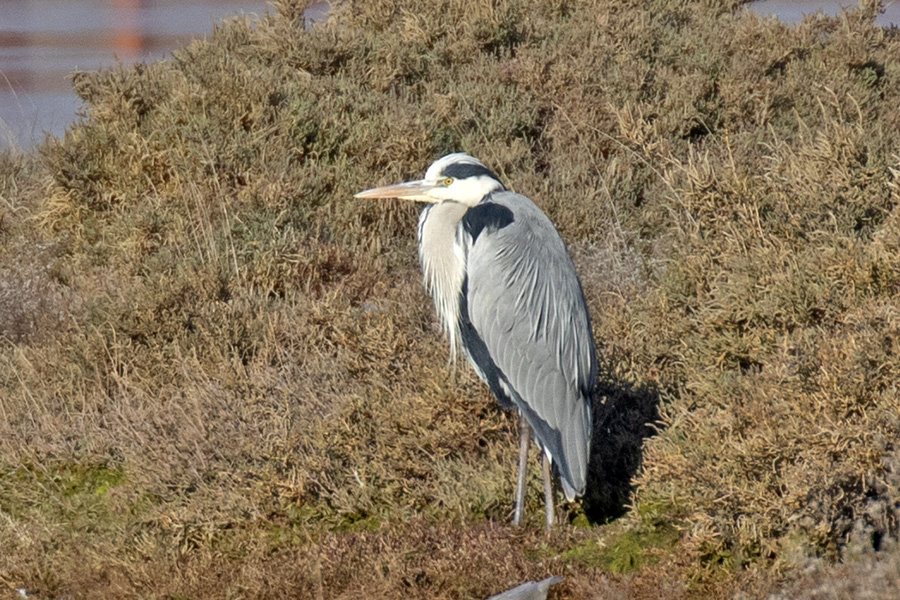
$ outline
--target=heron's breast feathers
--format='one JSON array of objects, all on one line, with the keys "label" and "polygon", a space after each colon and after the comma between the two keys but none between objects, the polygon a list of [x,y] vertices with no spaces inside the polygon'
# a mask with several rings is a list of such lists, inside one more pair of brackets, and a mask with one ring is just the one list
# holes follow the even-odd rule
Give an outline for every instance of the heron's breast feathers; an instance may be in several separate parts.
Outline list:
[{"label": "heron's breast feathers", "polygon": [[459,300],[465,280],[465,251],[456,244],[456,228],[467,207],[452,201],[426,206],[420,217],[418,231],[419,258],[422,266],[425,286],[432,297],[442,328],[449,338],[451,350],[451,360],[455,361],[462,351],[462,345],[459,327],[460,309]]}]

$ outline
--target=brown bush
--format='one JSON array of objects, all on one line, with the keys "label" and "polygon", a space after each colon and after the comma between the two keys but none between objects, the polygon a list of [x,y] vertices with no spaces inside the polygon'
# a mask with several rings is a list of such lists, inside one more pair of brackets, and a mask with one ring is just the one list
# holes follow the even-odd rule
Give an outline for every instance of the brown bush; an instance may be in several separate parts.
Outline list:
[{"label": "brown bush", "polygon": [[[760,597],[813,560],[824,564],[865,551],[872,565],[892,564],[897,530],[900,340],[899,63],[896,33],[871,26],[872,6],[834,18],[812,17],[792,28],[739,11],[738,3],[518,2],[342,2],[328,23],[304,30],[301,2],[282,1],[256,23],[234,19],[165,62],[77,75],[75,83],[88,117],[32,156],[0,156],[0,579],[13,590],[24,587],[42,597],[377,597],[480,598],[552,573],[567,576],[556,597],[731,597],[736,590]],[[523,531],[509,527],[516,429],[467,367],[452,371],[415,263],[415,207],[355,201],[358,189],[417,176],[435,157],[455,149],[478,155],[548,212],[568,241],[583,277],[603,363],[586,516],[598,522],[626,512],[625,519],[589,527],[577,505],[560,508],[574,523],[545,538],[537,533],[541,499],[534,472],[527,500],[532,521]]]}]

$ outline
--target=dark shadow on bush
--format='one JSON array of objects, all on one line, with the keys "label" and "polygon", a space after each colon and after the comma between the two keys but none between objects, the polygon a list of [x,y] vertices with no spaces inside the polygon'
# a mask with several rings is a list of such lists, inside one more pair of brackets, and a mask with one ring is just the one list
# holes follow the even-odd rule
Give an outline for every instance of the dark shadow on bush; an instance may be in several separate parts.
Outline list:
[{"label": "dark shadow on bush", "polygon": [[626,384],[615,384],[601,383],[594,398],[593,423],[593,433],[586,490],[583,503],[585,514],[592,523],[605,523],[625,514],[633,489],[631,482],[642,462],[643,442],[657,431],[659,395],[654,389],[632,387]]}]

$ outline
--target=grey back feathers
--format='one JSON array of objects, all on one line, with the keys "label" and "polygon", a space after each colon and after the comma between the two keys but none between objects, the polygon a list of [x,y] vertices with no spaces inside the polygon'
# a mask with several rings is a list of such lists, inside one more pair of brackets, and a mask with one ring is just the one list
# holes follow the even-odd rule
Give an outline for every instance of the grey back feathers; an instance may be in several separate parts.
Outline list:
[{"label": "grey back feathers", "polygon": [[592,332],[583,294],[574,266],[562,240],[551,222],[527,197],[510,192],[495,192],[466,213],[457,229],[466,260],[467,277],[463,287],[461,315],[469,320],[461,326],[462,340],[476,369],[502,403],[509,402],[521,411],[531,426],[539,444],[557,466],[565,494],[571,500],[584,491],[591,432],[590,395],[595,384],[597,370]]}]

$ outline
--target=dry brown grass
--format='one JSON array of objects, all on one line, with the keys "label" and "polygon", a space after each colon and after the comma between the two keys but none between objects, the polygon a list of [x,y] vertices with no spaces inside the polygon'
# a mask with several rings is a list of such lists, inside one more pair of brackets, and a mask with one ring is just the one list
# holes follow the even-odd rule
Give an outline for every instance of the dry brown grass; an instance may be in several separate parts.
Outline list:
[{"label": "dry brown grass", "polygon": [[[78,75],[75,83],[89,118],[33,155],[0,155],[0,582],[45,597],[480,598],[552,573],[567,577],[551,598],[719,598],[768,596],[816,598],[819,582],[834,581],[837,598],[896,565],[900,350],[900,66],[897,33],[871,27],[871,7],[833,19],[815,17],[793,28],[734,11],[738,3],[545,1],[343,2],[330,22],[306,32],[300,20],[304,3],[281,0],[260,22],[231,21],[164,63]],[[467,368],[453,374],[415,263],[415,208],[354,201],[357,190],[418,175],[436,157],[456,149],[478,155],[550,213],[573,250],[592,312],[603,365],[588,493],[582,506],[560,507],[566,525],[546,539],[539,532],[540,486],[532,473],[528,528],[510,528],[516,427]]]},{"label": "dry brown grass", "polygon": [[768,600],[892,600],[897,597],[897,591],[900,587],[900,554],[895,552],[889,555],[881,557],[870,556],[845,564],[840,564],[826,567],[820,566],[809,569],[803,575],[780,591],[770,596]]}]

